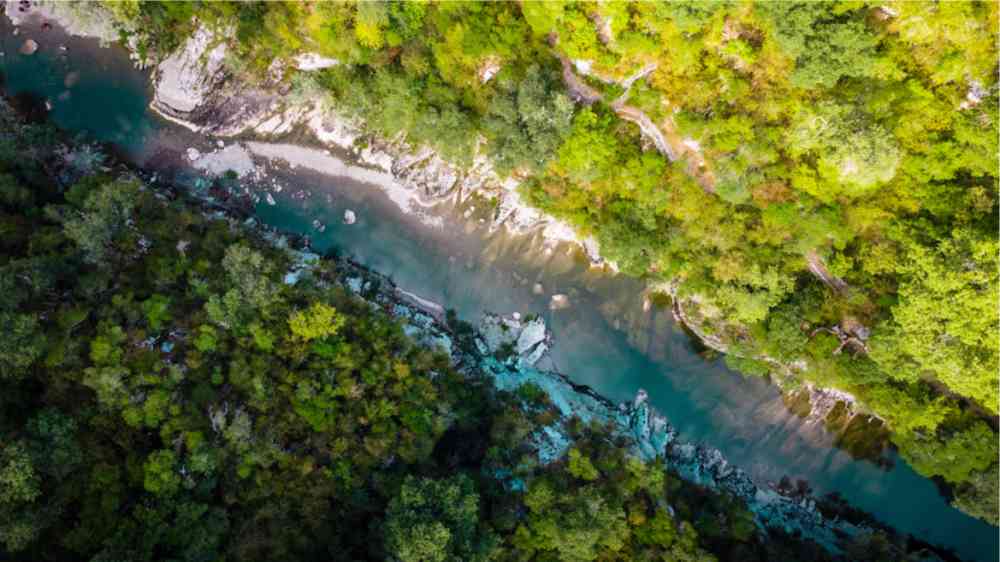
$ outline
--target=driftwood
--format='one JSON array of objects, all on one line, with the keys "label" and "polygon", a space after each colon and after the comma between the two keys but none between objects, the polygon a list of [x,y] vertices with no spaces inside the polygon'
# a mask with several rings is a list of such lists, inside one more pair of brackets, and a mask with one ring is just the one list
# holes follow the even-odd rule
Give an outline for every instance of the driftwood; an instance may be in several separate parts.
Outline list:
[{"label": "driftwood", "polygon": [[805,254],[805,257],[810,271],[833,291],[840,295],[846,295],[849,291],[849,287],[847,283],[829,271],[825,263],[815,250],[811,250]]}]

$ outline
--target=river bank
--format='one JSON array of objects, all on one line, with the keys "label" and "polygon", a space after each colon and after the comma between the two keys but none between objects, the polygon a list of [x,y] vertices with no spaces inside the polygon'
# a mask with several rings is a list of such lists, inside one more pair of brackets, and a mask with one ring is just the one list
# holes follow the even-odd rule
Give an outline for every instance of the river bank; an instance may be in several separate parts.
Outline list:
[{"label": "river bank", "polygon": [[[757,483],[779,482],[784,475],[807,479],[818,492],[843,490],[852,503],[859,503],[889,521],[905,520],[908,528],[921,530],[920,509],[939,509],[932,484],[906,471],[905,464],[890,472],[868,467],[829,450],[829,438],[803,425],[762,382],[743,380],[717,363],[709,363],[691,352],[686,337],[674,331],[669,307],[642,307],[641,286],[620,278],[611,279],[559,253],[538,269],[520,266],[520,258],[541,259],[546,244],[488,234],[488,226],[473,215],[469,223],[446,221],[446,229],[428,228],[406,214],[376,186],[327,177],[302,167],[291,169],[271,165],[266,172],[285,188],[272,195],[278,204],[268,205],[263,191],[250,191],[263,199],[254,209],[261,220],[312,236],[318,246],[328,248],[332,244],[357,254],[363,262],[387,273],[414,292],[458,309],[461,317],[474,318],[484,309],[543,313],[562,343],[553,350],[550,358],[576,381],[592,386],[615,400],[629,400],[641,386],[649,391],[649,400],[669,415],[681,435],[698,442],[709,442],[723,450],[730,461],[746,468]],[[207,155],[216,150],[216,144],[192,137],[191,142],[175,142],[161,160],[168,163],[194,145]],[[566,294],[571,307],[549,312],[550,296]],[[345,209],[357,210],[358,224],[341,224]],[[184,137],[177,127],[164,129],[156,139]],[[962,535],[946,530],[960,522],[941,519],[940,535]],[[488,258],[476,241],[481,234],[487,237]],[[545,295],[535,296],[532,284],[544,284]],[[313,192],[313,196],[299,201],[293,195],[301,191]],[[327,226],[325,233],[309,227],[315,220]],[[635,355],[634,348],[656,362]],[[227,140],[227,147],[243,141]],[[52,96],[57,111],[62,107]]]},{"label": "river bank", "polygon": [[[384,139],[365,131],[364,124],[345,117],[321,101],[306,99],[289,102],[290,93],[280,80],[292,62],[275,60],[270,80],[259,84],[231,74],[224,65],[228,45],[223,34],[214,33],[203,27],[181,47],[158,64],[152,78],[155,94],[150,107],[159,114],[194,131],[219,137],[277,138],[297,129],[306,129],[325,150],[287,143],[246,142],[245,149],[255,155],[328,174],[379,185],[404,212],[418,216],[427,226],[440,227],[443,222],[426,214],[425,208],[474,196],[493,208],[488,220],[489,228],[503,228],[516,235],[538,231],[550,245],[566,241],[583,249],[593,265],[616,273],[619,267],[601,257],[599,245],[592,237],[581,237],[566,223],[528,206],[519,195],[517,178],[499,178],[484,154],[477,154],[468,169],[446,161],[429,148],[412,146],[403,139]],[[859,419],[884,425],[884,421],[872,415],[848,392],[805,385],[811,420],[826,423],[827,414],[838,404],[847,411],[848,421]],[[750,358],[774,366],[773,380],[789,395],[797,391],[798,373],[807,367],[804,361],[785,363],[765,355]],[[676,315],[677,320],[686,324],[709,347],[721,353],[732,353],[732,345],[707,335],[709,330],[723,332],[724,320],[706,328],[707,316],[696,322],[691,315]],[[877,459],[888,441],[883,440],[870,455]],[[847,433],[831,423],[828,428],[842,438]],[[697,308],[698,298],[687,298],[688,308]],[[677,299],[676,283],[671,283],[671,297]]]},{"label": "river bank", "polygon": [[[201,206],[206,215],[229,220],[231,227],[261,233],[266,240],[290,253],[293,265],[285,275],[285,283],[296,284],[317,271],[337,271],[334,277],[323,277],[324,282],[336,283],[380,309],[388,311],[404,325],[404,332],[423,345],[444,350],[468,377],[488,377],[499,391],[512,391],[529,384],[543,390],[565,419],[578,418],[585,422],[612,426],[615,434],[627,440],[634,454],[646,461],[665,458],[668,470],[695,485],[732,496],[747,504],[761,532],[808,539],[837,554],[854,536],[876,532],[892,534],[896,533],[867,514],[850,509],[835,497],[815,497],[804,483],[784,482],[770,489],[757,486],[745,471],[729,463],[718,449],[685,441],[662,415],[650,406],[647,393],[640,388],[634,399],[616,404],[587,386],[574,383],[569,375],[534,368],[554,343],[542,319],[485,313],[475,328],[444,312],[443,306],[411,293],[390,278],[348,258],[315,254],[308,245],[308,238],[284,232],[260,223],[242,206],[223,203],[214,196],[218,189],[197,191],[162,183],[155,189]],[[540,463],[560,462],[573,442],[559,419],[532,434]],[[951,555],[911,538],[911,549],[926,560],[952,560]],[[334,268],[319,265],[323,260],[333,260]],[[139,172],[150,181],[156,176]],[[517,490],[514,479],[506,484]]]}]

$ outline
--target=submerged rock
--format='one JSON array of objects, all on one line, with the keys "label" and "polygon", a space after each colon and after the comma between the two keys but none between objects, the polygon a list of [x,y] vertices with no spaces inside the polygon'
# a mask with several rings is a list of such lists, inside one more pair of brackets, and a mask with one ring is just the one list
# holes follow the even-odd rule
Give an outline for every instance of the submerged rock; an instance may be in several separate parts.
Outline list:
[{"label": "submerged rock", "polygon": [[549,306],[550,310],[559,310],[568,308],[570,306],[570,302],[568,296],[564,294],[556,294],[551,297]]},{"label": "submerged rock", "polygon": [[33,55],[38,49],[38,43],[32,39],[27,39],[22,45],[19,50],[20,53],[26,55]]},{"label": "submerged rock", "polygon": [[[237,177],[242,178],[255,173],[256,169],[250,152],[241,144],[233,144],[224,148],[216,150],[210,153],[198,156],[193,159],[193,166],[213,176],[221,176],[233,172]],[[197,149],[188,149],[190,159],[192,151]]]}]

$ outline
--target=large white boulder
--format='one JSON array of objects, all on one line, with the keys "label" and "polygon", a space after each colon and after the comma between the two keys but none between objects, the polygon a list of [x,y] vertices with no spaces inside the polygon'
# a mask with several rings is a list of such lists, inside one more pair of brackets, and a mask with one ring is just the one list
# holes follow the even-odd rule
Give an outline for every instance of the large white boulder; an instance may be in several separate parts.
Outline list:
[{"label": "large white boulder", "polygon": [[296,56],[292,60],[293,66],[297,69],[303,71],[310,71],[323,69],[339,65],[340,61],[336,59],[325,57],[317,53],[303,53]]},{"label": "large white boulder", "polygon": [[222,67],[227,50],[227,44],[206,27],[199,27],[195,33],[187,40],[182,48],[176,51],[159,64],[156,71],[154,105],[159,109],[178,114],[187,114],[198,108],[212,90]]}]

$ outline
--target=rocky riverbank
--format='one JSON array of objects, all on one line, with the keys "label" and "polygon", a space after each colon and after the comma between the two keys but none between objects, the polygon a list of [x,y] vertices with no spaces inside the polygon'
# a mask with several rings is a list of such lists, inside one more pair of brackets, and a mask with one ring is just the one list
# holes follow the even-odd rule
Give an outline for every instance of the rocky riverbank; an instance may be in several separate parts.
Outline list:
[{"label": "rocky riverbank", "polygon": [[287,144],[246,143],[246,147],[257,156],[307,166],[323,173],[376,183],[406,212],[421,214],[421,208],[474,196],[495,202],[491,226],[520,234],[538,231],[550,242],[572,242],[580,245],[595,265],[617,268],[601,258],[595,239],[580,237],[565,223],[546,215],[527,205],[518,194],[516,179],[498,177],[485,155],[477,154],[468,168],[445,161],[430,148],[410,145],[404,138],[385,139],[366,132],[364,126],[314,99],[297,99],[289,95],[288,85],[280,81],[290,67],[305,72],[320,69],[322,65],[276,60],[270,70],[269,79],[251,83],[230,72],[224,63],[227,53],[226,30],[212,31],[202,26],[183,46],[160,62],[154,69],[155,96],[151,106],[158,114],[198,132],[218,137],[250,136],[259,139],[276,139],[295,130],[306,129],[325,150]]},{"label": "rocky riverbank", "polygon": [[886,462],[883,456],[889,445],[889,430],[884,420],[867,409],[851,394],[837,389],[819,387],[809,383],[802,383],[802,375],[809,367],[805,360],[789,362],[765,355],[755,354],[747,356],[738,352],[723,334],[740,328],[727,325],[724,319],[712,318],[703,314],[697,296],[680,297],[675,282],[650,288],[650,294],[664,294],[669,297],[671,309],[675,321],[684,326],[708,348],[716,352],[753,360],[766,364],[770,369],[769,378],[781,390],[790,409],[805,419],[806,423],[821,424],[834,435],[836,444],[858,458],[864,458],[879,464]]},{"label": "rocky riverbank", "polygon": [[[858,533],[893,532],[862,513],[851,512],[851,517],[840,517],[845,507],[834,498],[813,496],[806,483],[775,482],[760,486],[744,470],[729,463],[717,448],[682,440],[668,420],[650,406],[646,392],[640,389],[633,400],[616,404],[585,385],[575,384],[567,374],[536,368],[555,343],[543,320],[535,316],[484,314],[475,327],[456,318],[442,306],[397,286],[393,280],[348,258],[318,255],[310,250],[307,238],[286,234],[260,223],[242,208],[214,197],[215,190],[193,190],[161,183],[153,187],[172,197],[190,198],[208,214],[229,221],[231,226],[261,233],[264,238],[290,254],[292,266],[284,275],[284,283],[295,284],[312,277],[320,282],[339,285],[400,320],[405,333],[420,344],[446,352],[463,373],[471,377],[487,377],[499,391],[512,391],[529,383],[541,389],[562,418],[533,432],[532,439],[540,463],[561,462],[573,442],[561,422],[570,418],[612,427],[615,433],[627,441],[636,456],[647,461],[662,457],[668,469],[690,483],[739,498],[753,514],[756,525],[764,534],[774,532],[807,538],[836,553]],[[321,264],[328,259],[334,263],[332,267]]]},{"label": "rocky riverbank", "polygon": [[[754,515],[755,523],[763,533],[777,532],[812,540],[837,554],[846,542],[860,533],[893,532],[864,514],[847,509],[833,497],[814,498],[805,483],[779,482],[761,488],[741,469],[730,464],[718,449],[681,440],[670,422],[651,407],[646,393],[641,389],[633,400],[616,404],[586,386],[575,384],[567,375],[534,367],[554,343],[542,320],[536,317],[504,316],[486,313],[475,328],[443,312],[442,307],[397,287],[392,280],[352,261],[341,259],[337,261],[338,282],[373,305],[389,311],[404,324],[404,331],[419,343],[445,351],[468,376],[488,376],[498,390],[512,391],[529,384],[541,389],[563,418],[534,432],[532,438],[540,463],[561,462],[572,443],[561,422],[575,416],[583,421],[612,427],[614,432],[629,443],[634,455],[645,460],[665,459],[667,468],[689,482],[740,499]],[[286,279],[297,283],[320,258],[308,251],[291,249],[296,264]],[[268,236],[279,246],[289,247],[285,237],[273,232]],[[929,549],[923,553],[925,560],[942,560]],[[507,485],[518,488],[513,480]]]}]

